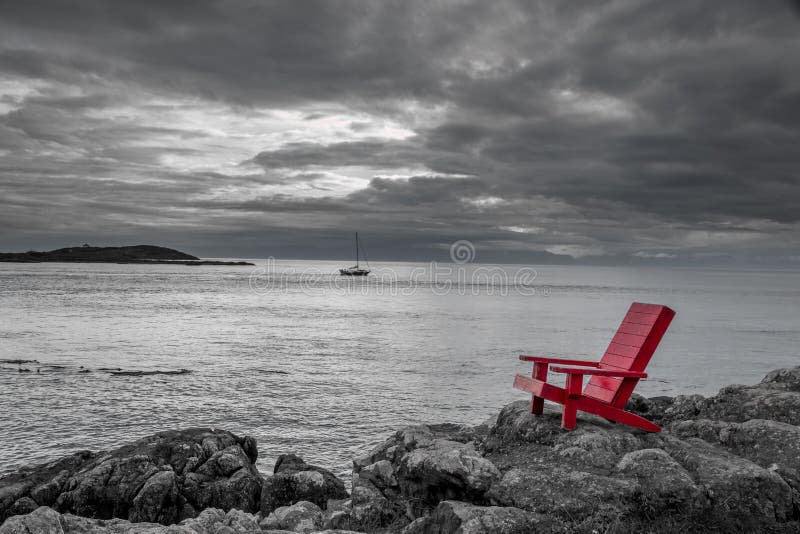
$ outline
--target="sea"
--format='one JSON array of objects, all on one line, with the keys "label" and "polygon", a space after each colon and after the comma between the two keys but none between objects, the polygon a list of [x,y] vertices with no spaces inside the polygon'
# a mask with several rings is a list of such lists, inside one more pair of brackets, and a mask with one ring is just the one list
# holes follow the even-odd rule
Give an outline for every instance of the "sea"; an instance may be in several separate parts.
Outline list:
[{"label": "sea", "polygon": [[678,312],[636,391],[643,395],[713,394],[723,385],[756,383],[771,369],[800,365],[800,272],[782,271],[672,268],[396,263],[374,264],[368,278],[339,277],[343,262],[252,260],[256,266],[212,266],[64,263],[0,263],[0,474],[24,465],[52,460],[72,451],[109,449],[162,430],[204,426],[253,436],[258,440],[260,470],[270,472],[277,455],[292,452],[345,477],[353,459],[407,424],[447,422],[478,424],[497,414],[504,404],[529,397],[511,386],[515,373],[530,373],[530,364],[518,361],[520,353],[591,359],[599,358],[632,301],[666,304]]}]

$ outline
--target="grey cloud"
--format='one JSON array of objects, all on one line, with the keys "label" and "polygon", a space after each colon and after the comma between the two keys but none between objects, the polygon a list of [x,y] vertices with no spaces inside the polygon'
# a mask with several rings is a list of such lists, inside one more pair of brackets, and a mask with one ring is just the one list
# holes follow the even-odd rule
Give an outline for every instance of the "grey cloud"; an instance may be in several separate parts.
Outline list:
[{"label": "grey cloud", "polygon": [[399,168],[416,163],[420,153],[420,149],[410,142],[391,142],[367,141],[336,143],[322,146],[311,143],[291,143],[277,150],[261,152],[253,158],[253,162],[258,164],[268,169],[275,168],[303,168],[311,166],[369,166],[387,168]]},{"label": "grey cloud", "polygon": [[[796,2],[568,2],[395,2],[201,2],[71,3],[31,1],[0,6],[0,65],[3,75],[84,88],[81,94],[32,92],[15,105],[0,121],[0,192],[3,196],[0,222],[16,234],[40,235],[47,227],[70,228],[70,206],[82,212],[76,227],[101,226],[114,235],[150,235],[142,219],[159,220],[176,240],[223,235],[210,249],[238,252],[268,233],[284,254],[306,239],[318,247],[355,227],[369,228],[377,239],[417,253],[442,249],[448,239],[471,238],[500,253],[562,245],[596,247],[616,259],[647,250],[690,256],[703,250],[732,257],[798,255],[785,249],[798,246],[800,187],[800,71],[795,67],[800,48]],[[263,107],[303,110],[310,130],[326,113],[306,110],[327,105],[398,121],[415,131],[407,140],[372,138],[331,142],[294,141],[254,153],[246,163],[261,170],[248,175],[159,169],[163,156],[203,157],[210,148],[196,145],[210,134],[185,125],[165,129],[103,113],[119,105],[156,111],[161,104],[140,95],[160,95],[173,101],[225,103],[245,117]],[[357,191],[344,195],[322,182],[327,171],[346,172],[347,166],[371,169],[375,177]],[[274,186],[314,188],[315,198],[262,190]],[[39,222],[23,213],[34,205],[51,211],[52,218]],[[380,178],[401,169],[422,174],[403,180]],[[369,123],[354,119],[345,126],[351,132],[369,132]],[[161,147],[153,138],[171,135],[185,144]]]}]

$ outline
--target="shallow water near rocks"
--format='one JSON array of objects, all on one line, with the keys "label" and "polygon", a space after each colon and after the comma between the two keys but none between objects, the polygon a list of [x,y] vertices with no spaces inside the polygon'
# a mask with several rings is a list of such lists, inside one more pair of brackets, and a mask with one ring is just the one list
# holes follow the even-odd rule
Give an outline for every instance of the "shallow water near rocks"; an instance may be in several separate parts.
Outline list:
[{"label": "shallow water near rocks", "polygon": [[[404,263],[378,265],[369,278],[344,282],[334,274],[342,262],[280,262],[266,265],[263,260],[255,267],[88,264],[0,264],[0,360],[36,360],[25,363],[0,361],[0,473],[25,464],[49,460],[75,450],[114,447],[161,430],[199,426],[222,428],[258,438],[261,471],[270,471],[276,455],[290,451],[341,474],[348,472],[351,458],[383,440],[393,430],[414,422],[480,422],[525,394],[510,387],[515,372],[530,372],[516,357],[523,353],[594,359],[600,356],[632,300],[670,305],[678,314],[636,392],[651,396],[682,393],[710,394],[728,383],[755,383],[772,369],[800,364],[800,273],[738,270],[529,266],[524,284],[514,282],[522,266],[491,267],[490,283],[474,274],[485,266],[469,265],[443,276],[428,265]],[[151,371],[190,371],[183,374],[152,374]]]}]

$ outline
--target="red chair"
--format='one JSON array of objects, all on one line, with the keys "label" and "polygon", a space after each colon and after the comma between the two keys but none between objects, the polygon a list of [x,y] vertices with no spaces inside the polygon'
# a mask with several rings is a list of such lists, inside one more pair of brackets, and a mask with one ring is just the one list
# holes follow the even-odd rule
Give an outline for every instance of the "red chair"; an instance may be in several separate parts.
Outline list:
[{"label": "red chair", "polygon": [[[599,362],[532,356],[519,356],[520,360],[534,362],[532,377],[516,375],[513,387],[532,393],[531,413],[542,414],[544,399],[563,404],[562,427],[568,430],[574,429],[578,410],[598,415],[607,419],[652,432],[659,432],[661,428],[648,420],[623,409],[639,380],[648,376],[644,371],[675,314],[669,307],[635,302],[630,307],[623,321],[605,353]],[[566,388],[560,388],[547,382],[548,370],[566,375]],[[584,389],[583,384],[584,375],[592,376]]]}]

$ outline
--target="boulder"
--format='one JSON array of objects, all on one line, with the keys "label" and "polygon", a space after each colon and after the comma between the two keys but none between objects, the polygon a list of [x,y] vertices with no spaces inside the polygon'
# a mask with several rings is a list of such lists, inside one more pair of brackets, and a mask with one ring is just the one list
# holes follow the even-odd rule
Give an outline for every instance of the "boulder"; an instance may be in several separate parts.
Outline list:
[{"label": "boulder", "polygon": [[233,509],[228,511],[223,520],[222,524],[231,528],[237,532],[242,532],[259,531],[260,529],[259,523],[254,515],[235,509]]},{"label": "boulder", "polygon": [[[777,467],[767,463],[769,457],[781,463],[784,473],[796,468],[789,457],[794,456],[797,427],[781,423],[728,423],[695,421],[674,424],[675,436],[667,432],[651,434],[580,413],[576,430],[569,432],[560,429],[559,411],[548,409],[540,416],[529,414],[529,402],[522,401],[505,406],[483,447],[486,457],[500,469],[502,476],[486,494],[492,504],[545,514],[554,514],[575,528],[603,531],[625,527],[646,530],[656,522],[667,525],[673,530],[701,530],[706,529],[739,530],[744,526],[751,531],[796,528],[799,516],[796,495]],[[744,452],[749,447],[759,447],[757,436],[777,441],[772,447],[765,445],[763,452]],[[701,436],[710,441],[728,440],[727,450],[692,436]],[[732,438],[734,429],[742,433],[740,438]]]},{"label": "boulder", "polygon": [[752,530],[757,530],[793,519],[792,490],[782,478],[772,470],[763,468],[744,458],[728,453],[697,438],[682,440],[670,437],[664,444],[665,449],[685,467],[695,482],[703,487],[707,493],[710,504],[709,513],[723,517],[728,523],[746,527]]},{"label": "boulder", "polygon": [[777,471],[800,471],[800,427],[776,421],[760,419],[754,419],[741,423],[736,423],[699,419],[675,423],[669,428],[672,434],[681,438],[700,438],[737,455],[748,459],[763,467],[776,466]]},{"label": "boulder", "polygon": [[87,451],[81,451],[51,462],[31,467],[25,467],[15,472],[0,477],[0,523],[8,517],[17,513],[12,508],[20,499],[29,498],[39,506],[53,506],[70,476],[82,466],[94,459],[98,455]]},{"label": "boulder", "polygon": [[14,502],[9,509],[9,515],[20,515],[30,513],[38,508],[38,504],[34,500],[29,497],[22,497]]},{"label": "boulder", "polygon": [[471,442],[478,443],[487,435],[488,430],[485,424],[474,427],[463,425],[444,423],[446,424],[418,425],[406,427],[398,431],[383,443],[375,448],[369,454],[353,460],[353,470],[357,474],[362,468],[382,460],[386,460],[395,465],[404,454],[418,448],[425,448],[431,446],[435,440],[440,439],[466,444]]},{"label": "boulder", "polygon": [[261,493],[260,510],[263,516],[267,516],[279,507],[291,505],[300,501],[309,501],[324,509],[329,499],[345,499],[349,497],[343,482],[331,472],[326,469],[305,463],[303,459],[291,454],[280,455],[274,466],[274,474],[265,478]]},{"label": "boulder", "polygon": [[800,427],[771,420],[755,419],[740,423],[733,423],[702,419],[678,422],[672,425],[670,429],[673,434],[682,438],[700,438],[711,444],[724,449],[736,455],[749,460],[760,466],[776,473],[791,487],[794,508],[800,515]]},{"label": "boulder", "polygon": [[625,454],[613,470],[618,476],[635,479],[638,485],[637,503],[643,513],[651,515],[667,515],[671,513],[691,514],[700,513],[709,505],[704,488],[697,485],[687,470],[662,449],[641,449]]},{"label": "boulder", "polygon": [[[786,389],[783,382],[763,382],[755,386],[732,385],[721,389],[717,395],[706,400],[695,418],[701,418],[734,422],[742,422],[752,419],[767,419],[800,426],[800,392]],[[687,419],[683,414],[676,414],[670,419],[675,420]]]},{"label": "boulder", "polygon": [[40,507],[35,510],[25,515],[15,515],[4,521],[0,527],[0,534],[19,534],[42,533],[59,533],[64,531],[61,521],[61,514],[48,507]]},{"label": "boulder", "polygon": [[691,419],[706,419],[733,422],[743,422],[752,419],[767,419],[795,425],[800,424],[800,366],[795,368],[779,369],[768,373],[760,383],[753,385],[731,385],[721,388],[717,395],[706,398],[700,395],[679,395],[674,398],[658,397],[649,399],[634,395],[629,401],[626,408],[659,424],[664,425]]},{"label": "boulder", "polygon": [[41,507],[26,515],[19,515],[11,517],[0,526],[0,534],[155,534],[252,534],[261,532],[255,516],[236,510],[232,510],[226,513],[218,509],[207,509],[196,518],[184,520],[178,525],[166,526],[158,523],[144,522],[135,523],[120,519],[98,519],[81,517],[70,514],[61,514],[48,507]]},{"label": "boulder", "polygon": [[796,392],[800,392],[800,365],[799,367],[779,369],[769,372],[762,380],[760,385],[775,390],[782,390]]},{"label": "boulder", "polygon": [[632,480],[605,476],[580,470],[553,466],[546,466],[538,468],[516,468],[508,470],[499,482],[493,486],[488,496],[493,504],[516,507],[532,512],[552,514],[566,519],[581,520],[597,515],[608,516],[617,516],[629,514],[633,511],[635,496],[638,490],[637,484]]},{"label": "boulder", "polygon": [[411,514],[416,516],[435,507],[443,500],[465,500],[478,503],[484,502],[484,496],[494,482],[500,478],[500,472],[490,461],[480,455],[471,444],[467,445],[447,440],[436,440],[428,447],[415,449],[402,457],[397,472],[397,482],[403,495],[410,504]]},{"label": "boulder", "polygon": [[313,503],[306,501],[301,501],[290,506],[279,507],[271,513],[258,524],[263,530],[276,529],[288,530],[292,532],[309,533],[323,528],[323,513],[320,507]]},{"label": "boulder", "polygon": [[566,525],[561,521],[552,517],[528,512],[512,507],[479,506],[457,501],[441,501],[431,515],[414,521],[403,530],[401,534],[495,534],[499,533],[510,534],[555,533],[567,532]]},{"label": "boulder", "polygon": [[26,468],[0,479],[0,521],[13,514],[29,511],[37,506],[49,506],[57,511],[104,519],[121,518],[137,522],[155,522],[167,525],[195,515],[205,508],[214,507],[229,510],[235,508],[249,512],[257,512],[262,479],[254,465],[257,455],[255,440],[219,430],[190,429],[158,433],[106,453],[80,452],[46,464]]},{"label": "boulder", "polygon": [[428,513],[444,499],[470,499],[483,503],[483,495],[500,475],[499,471],[477,451],[476,444],[486,436],[489,428],[485,425],[474,427],[451,424],[409,426],[399,431],[368,454],[354,461],[351,502],[328,519],[327,524],[370,531],[381,528],[400,529],[417,516]]}]

